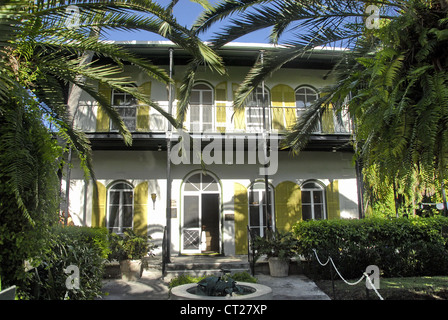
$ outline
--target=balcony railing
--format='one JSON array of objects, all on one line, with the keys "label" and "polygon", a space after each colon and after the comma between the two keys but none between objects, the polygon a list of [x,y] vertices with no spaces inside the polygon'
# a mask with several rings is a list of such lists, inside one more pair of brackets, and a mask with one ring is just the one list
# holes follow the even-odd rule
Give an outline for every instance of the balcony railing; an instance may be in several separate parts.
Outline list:
[{"label": "balcony railing", "polygon": [[[294,107],[270,107],[265,109],[265,116],[263,116],[263,108],[258,106],[247,107],[243,110],[234,111],[233,107],[226,106],[206,105],[191,105],[185,118],[184,127],[188,132],[243,133],[262,133],[264,128],[263,119],[266,121],[267,132],[285,133],[295,124],[300,114],[300,110]],[[149,109],[141,109],[142,106],[128,106],[125,108],[118,108],[119,112],[128,128],[133,132],[162,132],[166,131],[168,127],[168,123],[166,119],[156,111],[151,112]],[[323,115],[320,122],[313,133],[318,134],[348,134],[352,132],[352,125],[351,120],[347,112],[341,112],[337,113],[332,110],[327,110]],[[110,123],[110,131],[117,131],[115,127]],[[141,114],[145,111],[148,114]]]}]

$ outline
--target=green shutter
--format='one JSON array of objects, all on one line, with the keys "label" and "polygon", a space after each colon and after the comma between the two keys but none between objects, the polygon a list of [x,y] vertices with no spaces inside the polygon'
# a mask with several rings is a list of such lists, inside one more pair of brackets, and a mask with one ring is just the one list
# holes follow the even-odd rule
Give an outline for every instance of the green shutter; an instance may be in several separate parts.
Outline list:
[{"label": "green shutter", "polygon": [[[108,132],[110,129],[110,120],[108,115],[104,112],[103,108],[99,105],[98,106],[97,110],[96,127],[96,131],[99,132]],[[107,84],[100,82],[98,88],[98,90],[99,94],[105,97],[109,104],[111,103],[112,94],[112,90],[111,89]]]},{"label": "green shutter", "polygon": [[225,132],[226,128],[226,112],[227,90],[227,82],[222,82],[215,87],[215,91],[216,111],[216,122],[217,124],[216,129],[220,132]]},{"label": "green shutter", "polygon": [[[245,110],[243,109],[239,109],[234,111],[233,119],[234,125],[234,129],[240,130],[244,130],[246,129],[245,120]],[[233,98],[235,101],[236,93],[238,88],[238,84],[234,84],[236,83],[232,84]]]},{"label": "green shutter", "polygon": [[[150,128],[149,115],[150,111],[150,107],[143,102],[144,101],[139,101],[139,105],[137,107],[137,112],[136,127],[137,131],[145,132],[149,132]],[[151,93],[151,82],[145,82],[138,87],[139,92],[150,97]]]},{"label": "green shutter", "polygon": [[107,190],[105,186],[100,182],[96,182],[97,189],[94,188],[92,200],[92,218],[91,223],[92,227],[106,227],[106,204]]},{"label": "green shutter", "polygon": [[136,234],[144,236],[147,236],[147,224],[148,218],[147,220],[148,212],[148,182],[142,182],[134,188],[134,216],[133,220],[134,224],[133,228]]},{"label": "green shutter", "polygon": [[248,198],[247,189],[242,185],[238,183],[234,183],[234,208],[235,230],[235,254],[247,254],[248,247],[247,246],[247,237],[248,215]]},{"label": "green shutter", "polygon": [[327,205],[327,216],[329,220],[334,219],[339,219],[340,217],[339,191],[338,190],[338,182],[337,180],[333,180],[325,189]]},{"label": "green shutter", "polygon": [[293,182],[289,181],[284,181],[279,184],[275,189],[275,202],[276,224],[276,228],[280,231],[291,231],[293,225],[302,219],[301,196],[301,191],[299,185]]}]

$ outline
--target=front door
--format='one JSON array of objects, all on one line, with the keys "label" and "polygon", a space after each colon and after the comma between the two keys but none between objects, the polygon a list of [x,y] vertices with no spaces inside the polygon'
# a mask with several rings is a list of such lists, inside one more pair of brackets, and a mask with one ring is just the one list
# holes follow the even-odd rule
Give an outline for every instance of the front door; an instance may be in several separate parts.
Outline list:
[{"label": "front door", "polygon": [[189,176],[186,180],[183,186],[183,207],[181,237],[181,253],[220,253],[220,191],[218,181],[214,178],[201,172]]}]

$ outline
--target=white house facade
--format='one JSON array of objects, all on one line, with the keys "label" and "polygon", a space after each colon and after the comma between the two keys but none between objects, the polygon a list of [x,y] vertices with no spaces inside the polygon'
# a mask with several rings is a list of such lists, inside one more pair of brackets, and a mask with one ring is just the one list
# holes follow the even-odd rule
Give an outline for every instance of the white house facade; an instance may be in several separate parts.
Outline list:
[{"label": "white house facade", "polygon": [[[286,65],[274,74],[257,90],[244,110],[233,110],[234,93],[249,69],[260,55],[260,50],[271,50],[272,46],[234,43],[223,47],[220,52],[228,68],[228,75],[221,76],[204,68],[198,72],[191,96],[183,131],[170,128],[167,121],[158,112],[122,93],[100,88],[118,110],[133,135],[133,146],[126,146],[96,102],[86,94],[82,95],[74,116],[76,126],[86,132],[91,141],[96,188],[91,181],[86,181],[75,159],[70,175],[69,213],[76,225],[106,227],[119,234],[126,228],[133,228],[138,233],[150,235],[161,251],[165,230],[171,255],[212,253],[230,256],[247,253],[248,228],[263,237],[267,229],[288,230],[298,221],[310,219],[360,218],[358,177],[353,161],[350,118],[344,114],[342,125],[331,111],[323,115],[320,125],[312,136],[307,148],[298,155],[294,155],[288,150],[277,149],[286,132],[311,102],[319,96],[319,89],[335,81],[329,73],[340,53],[332,50],[321,50]],[[172,70],[176,85],[172,91],[172,101],[166,85],[147,77],[131,66],[126,66],[124,74],[131,76],[138,88],[167,111],[171,109],[175,116],[180,83],[188,60],[187,53],[169,43],[134,42],[122,44],[139,54],[145,55],[158,65]],[[265,140],[269,142],[267,149],[263,149]]]}]

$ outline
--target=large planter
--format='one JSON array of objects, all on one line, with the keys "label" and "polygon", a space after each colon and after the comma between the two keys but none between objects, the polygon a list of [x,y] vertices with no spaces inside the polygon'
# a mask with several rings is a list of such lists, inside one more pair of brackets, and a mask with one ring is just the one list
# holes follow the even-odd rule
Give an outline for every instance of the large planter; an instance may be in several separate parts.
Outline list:
[{"label": "large planter", "polygon": [[277,257],[270,257],[268,260],[270,272],[271,277],[287,277],[289,273],[289,259],[287,260],[281,259]]},{"label": "large planter", "polygon": [[235,295],[223,297],[211,296],[206,296],[195,294],[196,291],[197,283],[186,284],[174,287],[171,291],[170,298],[172,300],[272,300],[272,290],[270,287],[263,285],[254,283],[242,282],[237,282],[238,286],[242,287],[250,293],[242,295]]},{"label": "large planter", "polygon": [[142,264],[140,260],[123,260],[121,261],[120,262],[120,268],[122,276],[122,279],[126,281],[136,281],[141,278],[142,272]]}]

